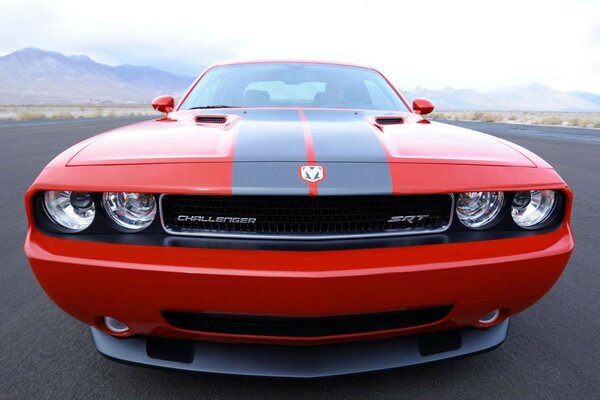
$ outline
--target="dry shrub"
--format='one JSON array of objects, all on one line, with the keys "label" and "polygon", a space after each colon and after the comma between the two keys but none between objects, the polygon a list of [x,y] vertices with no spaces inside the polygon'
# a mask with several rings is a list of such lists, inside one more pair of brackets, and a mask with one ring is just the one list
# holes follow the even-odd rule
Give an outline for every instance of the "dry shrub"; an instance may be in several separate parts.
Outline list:
[{"label": "dry shrub", "polygon": [[594,126],[598,121],[594,119],[590,118],[584,118],[580,120],[580,127],[594,127]]},{"label": "dry shrub", "polygon": [[50,115],[50,118],[57,119],[70,119],[74,118],[74,115],[71,113],[67,111],[59,111],[55,112]]},{"label": "dry shrub", "polygon": [[556,115],[547,115],[549,116],[545,116],[540,119],[541,124],[546,125],[561,125],[563,122],[563,118],[560,117]]},{"label": "dry shrub", "polygon": [[528,117],[530,118],[526,119],[524,123],[526,124],[533,125],[542,125],[542,119],[538,117]]},{"label": "dry shrub", "polygon": [[436,119],[489,122],[513,122],[531,125],[573,126],[577,127],[594,128],[600,128],[600,113],[584,113],[574,114],[555,112],[557,113],[545,112],[488,112],[473,111],[469,112],[436,112],[430,117]]},{"label": "dry shrub", "polygon": [[482,120],[485,114],[482,112],[474,112],[473,114],[472,112],[470,116],[468,116],[468,119],[473,120]]},{"label": "dry shrub", "polygon": [[478,119],[479,120],[483,122],[496,122],[502,120],[502,119],[501,115],[494,113],[483,113],[485,114]]},{"label": "dry shrub", "polygon": [[43,119],[47,118],[46,114],[38,111],[24,110],[17,112],[15,118],[20,121],[37,120]]}]

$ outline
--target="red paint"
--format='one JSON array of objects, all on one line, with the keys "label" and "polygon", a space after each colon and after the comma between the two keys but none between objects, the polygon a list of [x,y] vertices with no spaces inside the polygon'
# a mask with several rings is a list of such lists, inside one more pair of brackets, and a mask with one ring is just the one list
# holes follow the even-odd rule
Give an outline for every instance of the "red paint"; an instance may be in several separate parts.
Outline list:
[{"label": "red paint", "polygon": [[[51,168],[44,169],[28,191],[28,197],[41,190],[110,191],[193,194],[205,193],[212,194],[231,194],[231,163],[226,161],[219,162],[110,165]],[[389,163],[395,194],[441,193],[484,190],[488,191],[499,190],[514,191],[534,188],[568,190],[566,185],[554,170],[542,168],[444,164],[440,163]],[[385,139],[385,135],[379,135],[380,140]]]},{"label": "red paint", "polygon": [[[73,156],[68,163],[69,166],[150,164],[161,163],[202,163],[227,162],[233,153],[237,128],[243,121],[236,115],[223,113],[232,123],[222,124],[196,124],[195,117],[199,113],[192,110],[171,113],[169,117],[179,122],[166,124],[153,121],[148,121],[117,129],[95,138]],[[390,155],[389,161],[396,163],[460,164],[535,167],[537,161],[532,161],[528,152],[491,136],[444,124],[421,125],[416,123],[422,118],[412,113],[398,113],[394,116],[405,118],[405,124],[381,126],[385,132],[383,146]],[[313,154],[310,149],[312,138],[308,124],[302,120],[308,160],[312,160]],[[354,160],[344,157],[344,152],[318,162],[353,162]],[[353,113],[353,111],[344,110],[338,112]],[[366,119],[363,123],[374,125]]]},{"label": "red paint", "polygon": [[[569,224],[572,194],[553,170],[541,168],[458,165],[390,164],[395,193],[420,193],[479,190],[516,190],[533,187],[563,189],[567,199],[566,221],[561,228],[551,233],[527,238],[427,246],[320,252],[226,250],[122,245],[65,240],[43,234],[33,226],[32,197],[37,191],[48,189],[223,194],[231,193],[230,163],[175,164],[65,167],[44,170],[27,193],[26,204],[30,223],[25,250],[36,276],[49,296],[67,312],[88,324],[94,324],[101,316],[110,315],[127,323],[134,333],[209,340],[305,344],[372,338],[465,326],[477,326],[477,319],[490,310],[501,306],[505,311],[503,317],[513,315],[537,301],[556,282],[574,247]],[[448,304],[456,304],[454,311],[443,321],[425,327],[324,338],[271,338],[193,333],[169,327],[160,316],[161,307],[185,310],[284,315],[323,315],[369,312]]]},{"label": "red paint", "polygon": [[48,236],[30,227],[25,249],[36,276],[48,295],[67,312],[90,325],[100,316],[110,315],[132,326],[131,334],[147,334],[208,340],[307,343],[388,336],[380,332],[329,338],[270,338],[192,333],[169,327],[160,316],[160,309],[299,316],[317,316],[381,311],[455,303],[455,309],[444,321],[423,328],[396,330],[394,335],[475,325],[482,315],[496,308],[506,309],[504,317],[515,314],[537,301],[558,279],[574,246],[567,223],[557,231],[529,238],[429,246],[321,252],[225,250],[121,245],[64,240]]},{"label": "red paint", "polygon": [[434,111],[434,105],[430,100],[426,99],[418,98],[413,101],[413,108],[414,112],[420,115],[424,115],[429,114]]},{"label": "red paint", "polygon": [[173,111],[174,109],[174,98],[171,96],[164,95],[166,96],[160,96],[155,98],[152,102],[152,107],[156,110],[167,114]]},{"label": "red paint", "polygon": [[[306,116],[303,110],[299,108],[298,113],[302,124],[306,149],[307,159],[307,165],[316,165],[316,159],[315,154],[314,145],[310,128],[307,121]],[[318,182],[308,182],[309,192],[309,196],[316,196],[318,193]]]},{"label": "red paint", "polygon": [[[50,162],[26,193],[25,202],[29,226],[24,249],[36,276],[50,298],[73,317],[102,329],[99,321],[106,315],[119,319],[131,327],[130,333],[202,340],[304,344],[377,338],[462,327],[479,327],[479,318],[497,307],[504,311],[498,322],[531,306],[553,286],[567,263],[574,246],[570,225],[572,191],[547,163],[526,149],[494,137],[439,124],[421,124],[422,117],[411,112],[385,114],[405,119],[402,125],[378,125],[372,121],[382,111],[365,112],[363,122],[370,125],[386,153],[394,194],[437,193],[472,191],[511,191],[537,189],[561,190],[566,198],[565,222],[553,232],[520,238],[463,243],[335,251],[261,251],[113,244],[63,239],[44,234],[36,228],[32,206],[35,194],[42,190],[107,191],[196,194],[232,194],[232,170],[237,132],[242,121],[239,116],[225,113],[226,124],[197,124],[194,110],[171,111],[172,124],[150,121],[107,132],[71,147]],[[160,315],[161,309],[297,316],[319,316],[386,311],[450,304],[455,308],[443,321],[415,328],[318,338],[275,338],[190,332],[169,326]],[[313,141],[304,111],[300,109],[308,165],[317,165]],[[320,163],[354,161],[335,156]],[[310,195],[318,195],[318,185],[309,186]]]}]

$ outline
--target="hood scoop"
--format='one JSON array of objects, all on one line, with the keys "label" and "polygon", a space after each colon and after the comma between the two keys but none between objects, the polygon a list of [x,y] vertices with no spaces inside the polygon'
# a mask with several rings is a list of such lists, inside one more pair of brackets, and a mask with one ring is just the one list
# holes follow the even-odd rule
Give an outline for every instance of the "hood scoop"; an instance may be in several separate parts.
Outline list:
[{"label": "hood scoop", "polygon": [[405,118],[395,115],[388,116],[368,116],[364,119],[370,124],[379,130],[379,131],[384,132],[384,126],[393,125],[401,125],[405,123]]},{"label": "hood scoop", "polygon": [[193,119],[196,125],[211,128],[217,128],[225,130],[229,129],[235,125],[240,119],[238,115],[198,114]]},{"label": "hood scoop", "polygon": [[375,118],[375,122],[379,125],[395,125],[402,124],[406,121],[401,117],[397,117],[393,116],[395,117],[377,117]]},{"label": "hood scoop", "polygon": [[199,115],[195,117],[195,122],[199,124],[226,124],[228,120],[227,116],[219,115]]}]

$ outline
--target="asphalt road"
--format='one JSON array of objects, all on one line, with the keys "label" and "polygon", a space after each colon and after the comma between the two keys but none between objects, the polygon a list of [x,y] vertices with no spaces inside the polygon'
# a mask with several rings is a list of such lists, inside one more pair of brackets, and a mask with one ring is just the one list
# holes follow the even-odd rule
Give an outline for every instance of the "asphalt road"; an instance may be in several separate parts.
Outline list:
[{"label": "asphalt road", "polygon": [[529,148],[550,162],[573,188],[576,197],[572,222],[577,242],[575,252],[567,269],[553,290],[536,305],[514,318],[507,341],[497,350],[479,356],[418,367],[366,375],[307,381],[259,379],[194,374],[127,366],[106,360],[94,350],[88,328],[60,311],[44,294],[31,272],[22,251],[26,227],[22,197],[28,186],[47,162],[66,147],[96,133],[135,121],[133,118],[7,123],[0,125],[0,399],[81,398],[107,399],[128,398],[282,398],[335,398],[339,399],[386,398],[506,399],[511,398],[599,399],[600,395],[600,260],[599,252],[600,189],[600,131],[481,123],[455,123],[494,134]]}]

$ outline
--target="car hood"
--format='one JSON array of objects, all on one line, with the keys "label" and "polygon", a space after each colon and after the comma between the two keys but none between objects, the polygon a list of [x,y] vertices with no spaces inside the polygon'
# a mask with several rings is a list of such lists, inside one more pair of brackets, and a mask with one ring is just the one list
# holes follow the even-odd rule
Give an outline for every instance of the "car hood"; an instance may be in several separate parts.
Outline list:
[{"label": "car hood", "polygon": [[[515,147],[490,135],[440,123],[430,123],[417,115],[408,113],[386,113],[345,110],[287,109],[221,109],[211,110],[173,112],[168,118],[143,122],[104,133],[91,140],[68,162],[68,166],[217,162],[301,162],[331,163],[340,162],[365,163],[432,163],[535,167],[534,163]],[[397,117],[395,124],[383,124],[377,117]]]}]

